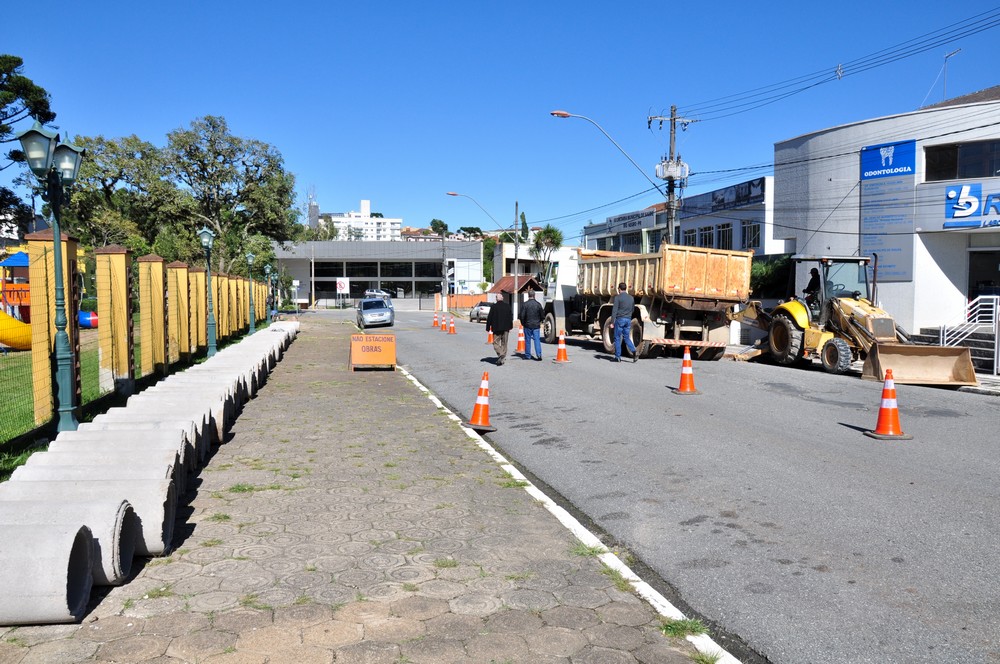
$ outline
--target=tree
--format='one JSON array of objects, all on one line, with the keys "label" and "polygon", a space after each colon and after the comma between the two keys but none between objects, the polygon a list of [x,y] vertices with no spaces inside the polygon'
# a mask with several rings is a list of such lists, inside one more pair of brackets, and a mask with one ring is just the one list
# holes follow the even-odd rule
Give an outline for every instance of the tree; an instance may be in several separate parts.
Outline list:
[{"label": "tree", "polygon": [[485,237],[483,240],[483,277],[488,282],[494,282],[494,272],[493,259],[495,248],[497,243],[497,239],[493,237]]},{"label": "tree", "polygon": [[526,219],[526,216],[524,212],[520,212],[520,219],[521,223],[520,238],[521,242],[527,241],[529,236],[529,230]]},{"label": "tree", "polygon": [[[0,143],[16,143],[13,124],[32,116],[43,124],[52,122],[57,115],[50,109],[50,100],[47,91],[22,74],[23,60],[17,56],[0,54]],[[6,187],[0,187],[0,216],[12,219],[22,233],[27,231],[33,215],[33,210],[23,202],[13,191]],[[18,142],[17,147],[11,149],[4,155],[6,162],[0,165],[0,171],[25,160]]]},{"label": "tree", "polygon": [[193,237],[198,225],[204,224],[217,234],[212,252],[218,259],[217,270],[227,273],[237,262],[244,262],[250,235],[261,235],[280,242],[292,239],[298,213],[294,207],[294,176],[285,171],[281,154],[273,147],[257,140],[241,138],[231,135],[224,117],[206,116],[192,121],[190,129],[178,129],[168,134],[168,144],[164,151],[166,169],[193,198],[195,204],[186,231]]},{"label": "tree", "polygon": [[540,263],[543,279],[548,273],[548,268],[551,261],[551,257],[553,252],[562,246],[563,238],[562,232],[551,224],[547,224],[544,228],[537,232],[533,240],[533,244],[529,249],[529,254]]},{"label": "tree", "polygon": [[441,235],[443,239],[449,235],[448,229],[448,225],[444,222],[438,219],[432,219],[430,223],[430,228],[434,234]]},{"label": "tree", "polygon": [[480,227],[467,227],[463,226],[458,229],[458,232],[463,234],[469,237],[476,238],[480,238],[484,235]]}]

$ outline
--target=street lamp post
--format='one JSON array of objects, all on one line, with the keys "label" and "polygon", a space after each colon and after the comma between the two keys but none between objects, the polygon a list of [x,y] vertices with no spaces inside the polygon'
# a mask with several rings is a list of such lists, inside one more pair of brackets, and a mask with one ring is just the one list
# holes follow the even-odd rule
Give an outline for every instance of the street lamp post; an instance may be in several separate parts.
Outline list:
[{"label": "street lamp post", "polygon": [[[518,319],[518,307],[519,303],[518,288],[519,260],[519,231],[517,228],[517,207],[515,202],[514,250],[515,248],[514,271],[514,278],[512,312],[514,320]],[[502,233],[507,232],[492,215],[481,206],[478,201],[472,197],[467,195],[455,192],[446,192],[448,196],[465,197],[472,201],[490,218]]]},{"label": "street lamp post", "polygon": [[255,255],[249,252],[246,255],[248,267],[249,287],[249,334],[253,335],[256,331],[255,316],[253,290],[253,286],[252,267],[254,263]]},{"label": "street lamp post", "polygon": [[267,290],[266,305],[266,317],[267,321],[271,321],[272,301],[273,296],[271,276],[272,268],[270,264],[264,265],[265,281]]},{"label": "street lamp post", "polygon": [[[654,181],[650,177],[606,131],[596,122],[588,117],[582,115],[574,114],[561,110],[550,111],[550,115],[557,118],[578,118],[587,121],[597,128],[607,138],[612,142],[615,146],[629,161],[636,169],[640,171],[647,180],[664,196],[668,203],[668,218],[670,218],[670,226],[673,222],[672,215],[672,203],[668,194],[663,192],[659,185]],[[671,226],[668,230],[672,238],[673,229]]]},{"label": "street lamp post", "polygon": [[207,357],[211,357],[215,355],[217,350],[216,327],[216,322],[213,310],[211,270],[211,251],[213,244],[215,233],[206,227],[202,227],[198,232],[201,243],[205,251],[206,259],[206,273],[207,277],[206,281],[207,291],[207,319],[206,326],[208,346],[207,353]]},{"label": "street lamp post", "polygon": [[53,217],[54,274],[55,284],[55,372],[56,423],[58,432],[76,430],[78,423],[73,412],[73,383],[72,354],[66,329],[68,321],[66,311],[63,278],[63,255],[61,239],[60,218],[62,205],[69,200],[64,189],[75,181],[83,154],[82,148],[60,142],[58,133],[46,131],[36,119],[33,127],[18,135],[30,168],[45,186],[44,199],[49,202]]}]

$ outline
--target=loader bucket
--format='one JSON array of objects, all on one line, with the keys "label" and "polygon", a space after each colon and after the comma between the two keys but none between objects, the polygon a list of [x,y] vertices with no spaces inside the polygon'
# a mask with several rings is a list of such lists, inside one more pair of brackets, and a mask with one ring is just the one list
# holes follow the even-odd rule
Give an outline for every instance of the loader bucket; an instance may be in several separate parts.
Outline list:
[{"label": "loader bucket", "polygon": [[872,346],[865,361],[862,373],[864,379],[883,381],[886,369],[891,369],[895,383],[925,385],[960,386],[978,386],[978,382],[971,359],[970,351],[967,347],[935,346],[908,344],[893,344],[879,343]]}]

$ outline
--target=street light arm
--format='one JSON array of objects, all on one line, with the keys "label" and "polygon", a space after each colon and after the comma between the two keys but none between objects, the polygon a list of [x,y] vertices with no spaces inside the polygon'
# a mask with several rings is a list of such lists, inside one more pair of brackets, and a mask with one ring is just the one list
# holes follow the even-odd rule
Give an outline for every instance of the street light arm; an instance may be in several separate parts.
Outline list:
[{"label": "street light arm", "polygon": [[565,111],[558,110],[550,112],[553,117],[562,118],[577,118],[585,120],[594,126],[612,142],[615,146],[629,161],[662,195],[667,196],[657,183],[651,179],[648,175],[628,154],[597,122],[585,116],[576,114],[572,114]]}]

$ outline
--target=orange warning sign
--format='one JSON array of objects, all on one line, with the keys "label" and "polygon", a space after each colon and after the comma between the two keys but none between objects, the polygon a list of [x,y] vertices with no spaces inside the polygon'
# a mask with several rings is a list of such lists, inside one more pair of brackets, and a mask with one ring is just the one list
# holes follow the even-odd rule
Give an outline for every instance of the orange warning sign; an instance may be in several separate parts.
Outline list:
[{"label": "orange warning sign", "polygon": [[351,350],[350,363],[352,371],[357,368],[388,368],[394,370],[396,363],[396,339],[394,334],[351,334]]}]

